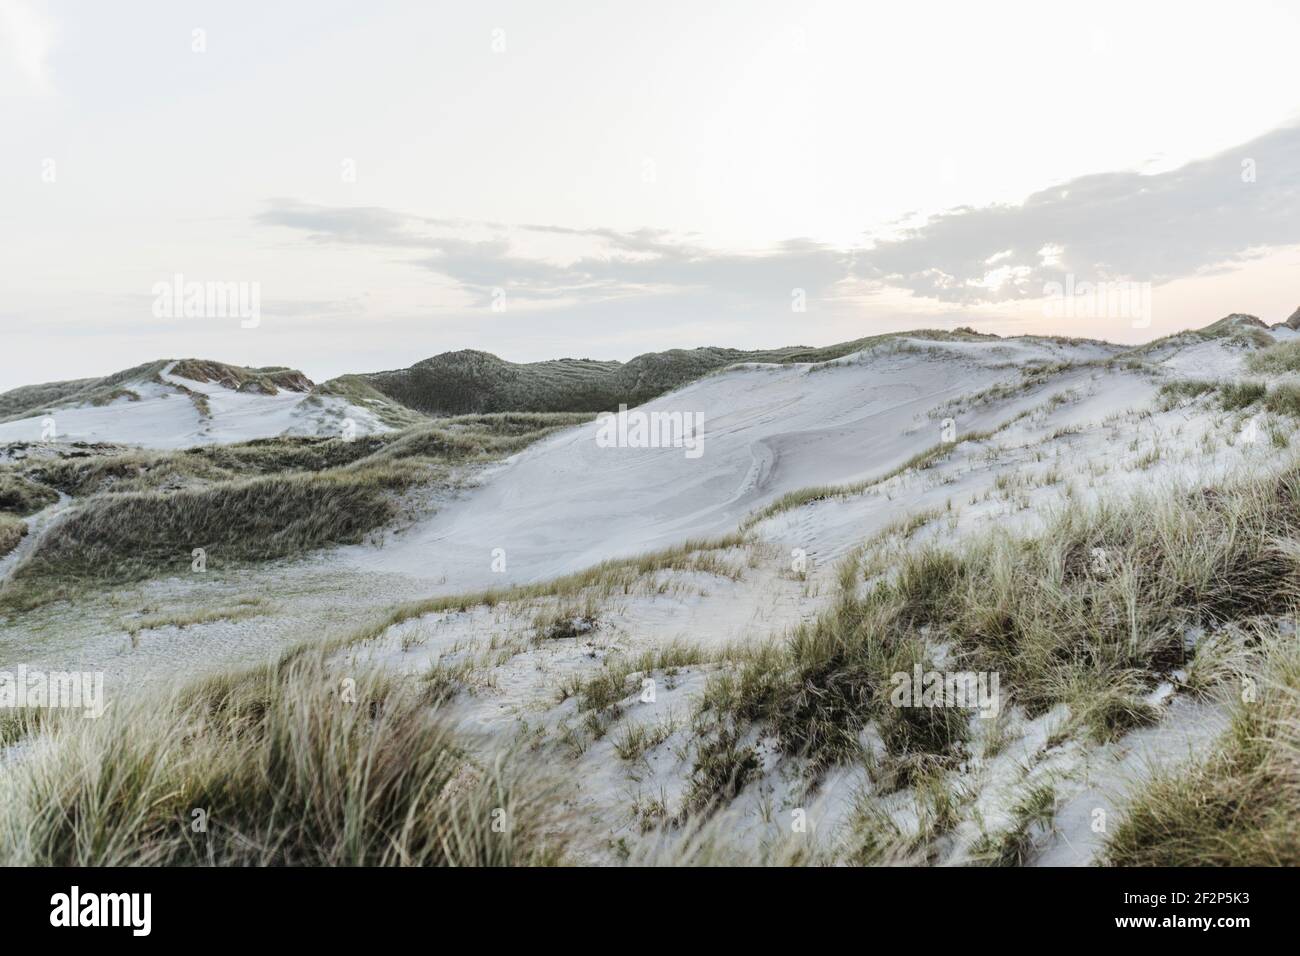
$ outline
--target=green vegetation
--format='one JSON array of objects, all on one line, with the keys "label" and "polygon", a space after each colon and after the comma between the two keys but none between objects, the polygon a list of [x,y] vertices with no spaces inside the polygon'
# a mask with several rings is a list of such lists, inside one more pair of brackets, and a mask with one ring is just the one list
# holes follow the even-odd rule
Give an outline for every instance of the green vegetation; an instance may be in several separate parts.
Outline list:
[{"label": "green vegetation", "polygon": [[274,395],[281,390],[308,392],[314,385],[299,371],[285,367],[246,368],[208,360],[182,359],[177,361],[169,374],[182,378],[203,383],[216,383],[234,390]]},{"label": "green vegetation", "polygon": [[[444,353],[422,361],[406,369],[351,376],[325,383],[322,389],[369,398],[356,390],[363,384],[386,397],[419,412],[434,416],[499,411],[599,411],[616,409],[621,402],[633,407],[731,364],[746,362],[779,363],[830,361],[902,337],[901,333],[886,333],[818,349],[800,346],[754,351],[712,347],[641,354],[626,363],[570,358],[523,364],[512,363],[486,352],[471,350]],[[990,337],[969,331],[920,330],[906,333],[907,337],[946,341],[967,341]]]},{"label": "green vegetation", "polygon": [[1300,819],[1295,810],[1300,801],[1300,655],[1293,638],[1274,635],[1266,646],[1266,661],[1257,686],[1254,678],[1238,677],[1230,727],[1210,757],[1178,770],[1156,774],[1134,798],[1106,847],[1106,861],[1118,866],[1293,866],[1300,858]]},{"label": "green vegetation", "polygon": [[34,707],[8,707],[0,710],[0,748],[8,747],[36,733],[52,711],[46,708]]},{"label": "green vegetation", "polygon": [[1159,395],[1161,409],[1168,410],[1185,400],[1194,399],[1207,394],[1217,394],[1220,406],[1226,411],[1240,411],[1261,403],[1269,412],[1300,419],[1300,385],[1284,383],[1269,388],[1263,383],[1250,381],[1227,383],[1198,380],[1176,380],[1162,384]]},{"label": "green vegetation", "polygon": [[1232,339],[1244,344],[1258,348],[1266,348],[1272,346],[1275,341],[1268,331],[1267,325],[1257,317],[1244,314],[1231,314],[1194,333],[1204,339]]},{"label": "green vegetation", "polygon": [[467,417],[356,440],[301,438],[279,438],[166,453],[130,451],[121,454],[42,460],[28,466],[27,477],[86,500],[47,533],[39,546],[0,589],[0,604],[24,608],[67,594],[74,586],[110,584],[190,571],[194,549],[203,549],[209,571],[297,555],[326,545],[355,543],[396,516],[395,494],[412,486],[450,480],[453,467],[500,459],[557,430],[584,420],[589,416],[524,414]]},{"label": "green vegetation", "polygon": [[124,398],[131,402],[140,401],[140,395],[133,390],[119,387],[110,389],[96,394],[89,401],[94,406],[106,406],[119,399]]},{"label": "green vegetation", "polygon": [[421,361],[407,369],[359,376],[378,392],[417,411],[436,416],[503,411],[598,411],[616,408],[621,402],[633,406],[732,362],[743,360],[748,353],[724,349],[698,349],[643,355],[626,364],[585,359],[562,359],[526,364],[511,363],[488,353],[470,350],[446,353]]},{"label": "green vegetation", "polygon": [[6,514],[0,514],[0,557],[7,555],[17,547],[27,532],[26,522]]},{"label": "green vegetation", "polygon": [[406,430],[352,439],[282,436],[226,445],[205,445],[174,452],[130,451],[42,460],[25,467],[25,477],[78,498],[106,492],[173,491],[243,478],[288,473],[321,472],[346,466],[424,457],[458,463],[489,460],[508,455],[557,430],[591,419],[586,415],[503,414],[445,419]]},{"label": "green vegetation", "polygon": [[355,406],[366,410],[387,426],[399,429],[426,422],[426,416],[391,399],[373,387],[360,375],[344,375],[317,386],[306,402],[320,405],[322,397],[333,397],[340,398]]},{"label": "green vegetation", "polygon": [[1045,831],[1050,829],[1055,811],[1055,792],[1050,785],[1036,785],[1021,795],[1012,808],[1013,825],[994,839],[986,836],[974,850],[974,856],[982,863],[993,866],[1022,866],[1028,861],[1035,831]]},{"label": "green vegetation", "polygon": [[1230,346],[1245,349],[1267,349],[1277,342],[1269,332],[1266,323],[1254,316],[1234,313],[1200,329],[1188,330],[1168,335],[1136,347],[1114,357],[1119,361],[1141,360],[1144,356],[1169,346],[1187,345],[1216,340],[1223,341]]},{"label": "green vegetation", "polygon": [[5,586],[25,584],[45,590],[55,585],[104,584],[137,580],[160,574],[178,574],[190,570],[192,549],[203,548],[210,570],[294,555],[329,544],[360,542],[365,532],[389,521],[397,511],[387,492],[396,491],[420,479],[419,472],[411,468],[373,469],[262,477],[173,492],[140,492],[104,495],[75,510],[47,532],[37,548]]},{"label": "green vegetation", "polygon": [[[1064,373],[1105,365],[1101,362],[1052,362],[1027,366],[1020,368],[1021,380],[1014,382],[1000,382],[979,392],[953,400],[931,411],[928,416],[937,419],[962,409],[968,410],[993,404],[1021,395],[1047,384]],[[1070,393],[1058,393],[1051,398],[1059,404],[1069,400],[1064,396]]]},{"label": "green vegetation", "polygon": [[980,431],[967,433],[954,442],[941,442],[916,454],[895,468],[878,477],[842,485],[813,486],[788,493],[769,505],[747,516],[741,526],[742,531],[747,530],[764,520],[775,515],[816,501],[856,496],[871,488],[912,470],[924,470],[943,460],[959,445],[968,442],[982,442],[993,436],[996,431]]},{"label": "green vegetation", "polygon": [[683,642],[676,641],[634,656],[619,654],[607,659],[602,670],[592,677],[575,678],[562,686],[559,692],[560,699],[576,698],[581,711],[607,711],[641,689],[630,681],[632,677],[662,673],[672,677],[679,669],[705,663],[711,659],[697,646]]},{"label": "green vegetation", "polygon": [[1287,341],[1263,349],[1248,356],[1246,360],[1246,367],[1252,372],[1259,374],[1282,374],[1300,372],[1300,341]]},{"label": "green vegetation", "polygon": [[422,616],[450,611],[464,611],[477,607],[494,607],[552,599],[573,602],[582,615],[595,608],[597,599],[649,589],[659,594],[665,589],[654,580],[660,572],[685,571],[708,573],[734,580],[740,577],[741,571],[723,557],[726,550],[737,546],[746,540],[741,534],[706,541],[690,540],[674,547],[629,558],[608,560],[585,570],[548,581],[458,595],[451,595],[409,602],[398,606],[382,619],[332,643],[333,648],[338,649],[375,640],[393,626]]},{"label": "green vegetation", "polygon": [[[104,377],[55,382],[17,388],[0,394],[0,422],[39,415],[60,407],[86,404],[104,406],[120,398],[137,401],[140,395],[128,386],[140,382],[160,382],[162,373],[173,360],[159,360],[139,365]],[[216,382],[236,390],[275,394],[282,389],[306,392],[314,386],[300,371],[282,367],[246,368],[208,360],[182,359],[175,362],[172,374],[200,382]]]},{"label": "green vegetation", "polygon": [[[1300,466],[1279,476],[1061,511],[1028,537],[996,530],[956,546],[907,544],[909,536],[944,512],[911,513],[845,562],[831,605],[781,640],[713,650],[679,640],[635,655],[610,642],[603,667],[570,674],[558,689],[565,743],[579,753],[606,734],[615,754],[634,765],[669,743],[690,772],[679,814],[668,811],[666,796],[638,798],[633,820],[645,831],[675,830],[672,850],[643,849],[637,862],[931,862],[960,822],[985,826],[964,768],[1006,746],[998,730],[981,732],[970,708],[895,705],[893,676],[919,668],[999,674],[1002,711],[1053,717],[1044,753],[1069,740],[1104,744],[1161,718],[1150,691],[1169,681],[1183,694],[1211,696],[1267,663],[1258,696],[1235,706],[1232,728],[1209,759],[1150,781],[1106,845],[1112,864],[1288,864],[1300,859],[1299,652],[1260,617],[1294,613],[1300,594]],[[296,648],[273,665],[197,682],[172,695],[140,694],[98,721],[23,713],[0,714],[0,745],[26,738],[33,744],[0,780],[0,863],[51,865],[506,865],[562,862],[563,801],[534,770],[543,760],[474,759],[438,716],[437,705],[484,677],[475,668],[522,651],[596,640],[625,594],[669,592],[674,571],[740,580],[760,554],[748,530],[765,517],[812,501],[860,493],[894,476],[940,463],[956,444],[938,443],[873,482],[799,490],[750,517],[737,534],[610,562],[553,581],[407,603],[351,636]],[[27,461],[0,470],[0,555],[21,540],[20,519],[67,493],[81,499],[0,594],[11,609],[90,586],[189,571],[192,548],[203,547],[214,570],[359,540],[394,517],[404,488],[452,479],[453,468],[495,460],[589,414],[486,413],[429,421],[398,403],[478,404],[476,375],[502,376],[484,395],[546,403],[569,375],[575,402],[622,401],[620,388],[655,388],[679,375],[697,376],[721,350],[696,350],[628,386],[620,363],[542,362],[513,378],[489,361],[462,380],[431,372],[400,385],[423,390],[400,399],[353,375],[320,388],[408,426],[395,433],[356,439],[281,438],[166,453],[132,451]],[[744,848],[726,844],[726,806],[770,768],[769,741],[789,763],[780,771],[812,793],[834,767],[862,768],[870,782],[834,855],[781,835]],[[464,649],[446,651],[415,680],[347,672],[338,652],[421,615],[501,605],[533,612],[532,628],[470,661]],[[1057,810],[1056,784],[1025,766],[995,830],[961,834],[973,862],[1016,866],[1028,862]],[[700,668],[704,690],[688,720],[617,725],[646,675],[674,677],[681,668]],[[1259,407],[1300,418],[1300,385],[1169,381],[1160,390],[1168,405],[1212,394],[1226,411]],[[151,629],[267,614],[265,599],[227,597],[193,608],[143,608],[120,623],[135,638]],[[917,825],[901,824],[884,807],[913,800]],[[1012,391],[1038,385],[1069,366],[1038,368]],[[1185,639],[1190,627],[1210,631],[1193,653]],[[779,350],[778,362],[815,351]]]},{"label": "green vegetation", "polygon": [[814,778],[830,765],[867,760],[859,735],[873,725],[885,750],[872,763],[872,775],[883,789],[916,783],[966,756],[972,712],[950,707],[897,707],[890,701],[891,674],[931,668],[938,643],[947,646],[945,669],[1000,674],[1002,709],[1016,702],[1032,717],[1064,704],[1069,717],[1059,734],[1105,743],[1158,718],[1158,709],[1144,700],[1156,684],[1189,663],[1182,634],[1191,626],[1218,627],[1264,614],[1287,613],[1300,598],[1300,557],[1271,543],[1300,535],[1300,467],[1281,475],[1236,486],[1059,513],[1041,534],[1022,539],[998,531],[952,550],[930,547],[862,556],[844,566],[839,596],[830,609],[782,642],[739,651],[712,677],[695,720],[701,736],[695,771],[701,787],[722,803],[751,761],[740,742],[751,725],[773,735],[786,755],[804,760]]},{"label": "green vegetation", "polygon": [[163,360],[140,365],[105,377],[55,382],[17,388],[0,394],[0,421],[36,416],[64,404],[104,403],[105,397],[119,391],[127,383],[140,381],[155,380],[168,363]]},{"label": "green vegetation", "polygon": [[[564,845],[553,833],[554,807],[546,783],[504,758],[475,763],[430,710],[428,700],[376,675],[331,672],[318,656],[300,654],[279,664],[197,682],[170,696],[147,695],[111,708],[100,720],[84,720],[77,714],[44,719],[32,751],[0,776],[0,864],[52,866],[185,865],[404,866],[525,865],[558,862]],[[5,734],[31,734],[34,728],[7,721]]]},{"label": "green vegetation", "polygon": [[1215,382],[1200,380],[1189,380],[1185,379],[1166,382],[1161,385],[1159,393],[1161,400],[1162,407],[1166,410],[1175,406],[1181,401],[1200,397],[1201,395],[1214,392],[1218,386]]},{"label": "green vegetation", "polygon": [[1300,419],[1300,386],[1291,384],[1280,384],[1269,390],[1265,398],[1265,407],[1271,412]]},{"label": "green vegetation", "polygon": [[[889,752],[897,759],[892,768],[901,784],[918,772],[958,756],[966,740],[969,714],[953,708],[895,707],[890,703],[891,675],[911,672],[915,664],[931,669],[925,642],[916,638],[919,608],[883,586],[859,598],[850,587],[843,589],[835,605],[812,623],[798,628],[784,643],[755,649],[743,655],[738,667],[726,669],[712,679],[701,704],[700,720],[708,738],[697,759],[697,770],[705,770],[733,748],[739,731],[756,723],[774,732],[784,753],[810,761],[815,771],[862,756],[858,734],[874,720]],[[847,576],[856,581],[857,564],[850,564]]]},{"label": "green vegetation", "polygon": [[224,446],[207,446],[176,452],[157,452],[133,450],[112,454],[50,460],[28,468],[28,474],[46,484],[77,498],[111,492],[179,491],[247,477],[273,475],[279,472],[311,472],[347,465],[378,448],[362,438],[353,443],[336,440],[281,438]]},{"label": "green vegetation", "polygon": [[20,517],[24,517],[39,511],[58,500],[58,494],[50,488],[13,471],[0,471],[0,513]]},{"label": "green vegetation", "polygon": [[1264,397],[1266,393],[1266,386],[1257,382],[1231,382],[1221,384],[1218,389],[1220,402],[1224,410],[1233,411],[1243,409],[1250,406]]},{"label": "green vegetation", "polygon": [[123,628],[133,637],[142,632],[171,626],[181,628],[223,620],[241,620],[270,613],[271,604],[265,599],[260,597],[240,598],[233,602],[219,606],[170,611],[159,613],[143,612],[141,616],[123,621]]}]

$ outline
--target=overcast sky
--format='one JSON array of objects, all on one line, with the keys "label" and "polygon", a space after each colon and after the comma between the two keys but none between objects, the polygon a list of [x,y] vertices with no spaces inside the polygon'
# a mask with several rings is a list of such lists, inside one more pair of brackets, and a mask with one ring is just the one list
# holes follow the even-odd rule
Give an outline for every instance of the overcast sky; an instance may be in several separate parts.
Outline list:
[{"label": "overcast sky", "polygon": [[[0,387],[101,374],[156,358],[196,356],[243,364],[296,366],[315,377],[401,366],[448,349],[481,348],[518,361],[564,356],[619,358],[670,347],[820,345],[887,330],[968,325],[1003,334],[1050,332],[1137,342],[1243,310],[1277,322],[1300,306],[1300,86],[1295,81],[1300,5],[1281,3],[1087,3],[639,2],[56,2],[0,0]],[[1069,274],[1084,282],[1151,282],[1151,322],[1047,314],[1042,290]],[[155,316],[153,286],[180,273],[188,281],[257,283],[262,320]]]}]

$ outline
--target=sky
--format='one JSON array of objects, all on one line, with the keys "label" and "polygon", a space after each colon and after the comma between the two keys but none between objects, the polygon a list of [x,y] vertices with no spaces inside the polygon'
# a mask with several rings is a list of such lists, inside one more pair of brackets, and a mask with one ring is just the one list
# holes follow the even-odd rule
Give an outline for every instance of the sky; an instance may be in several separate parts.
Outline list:
[{"label": "sky", "polygon": [[[0,0],[0,387],[100,375],[162,357],[203,357],[240,364],[297,366],[314,379],[403,366],[443,351],[476,347],[518,362],[565,356],[622,359],[667,347],[823,345],[896,329],[969,327],[1000,334],[1048,333],[1140,342],[1241,311],[1279,322],[1300,306],[1300,87],[1294,80],[1300,4],[1258,2],[1207,3],[674,2],[197,2]],[[178,275],[185,284],[236,284],[257,318],[159,305]],[[1100,296],[1062,309],[1061,290],[1141,290],[1139,311]]]}]

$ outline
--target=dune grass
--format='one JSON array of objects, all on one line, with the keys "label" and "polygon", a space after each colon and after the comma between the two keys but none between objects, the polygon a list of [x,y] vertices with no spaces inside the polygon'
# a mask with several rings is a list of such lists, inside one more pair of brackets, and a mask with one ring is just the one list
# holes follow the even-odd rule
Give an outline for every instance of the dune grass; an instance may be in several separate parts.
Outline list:
[{"label": "dune grass", "polygon": [[1286,415],[1300,420],[1300,386],[1289,384],[1280,384],[1270,389],[1265,397],[1265,407],[1275,414]]},{"label": "dune grass", "polygon": [[1286,341],[1257,351],[1247,356],[1245,363],[1248,370],[1258,374],[1282,374],[1300,372],[1300,341]]},{"label": "dune grass", "polygon": [[[889,701],[891,674],[935,666],[942,650],[945,668],[999,673],[1004,701],[1036,715],[1063,704],[1070,714],[1063,733],[1096,742],[1115,740],[1160,715],[1143,697],[1159,682],[1186,667],[1189,690],[1213,667],[1208,644],[1190,658],[1183,633],[1292,611],[1300,598],[1300,551],[1289,545],[1300,530],[1300,467],[1222,487],[1174,490],[1052,515],[1045,530],[1025,537],[995,531],[955,547],[887,548],[888,532],[843,567],[838,594],[826,612],[780,641],[714,655],[684,644],[637,657],[613,656],[604,671],[561,688],[588,717],[605,723],[638,688],[633,677],[660,669],[709,664],[711,676],[692,722],[691,773],[679,826],[688,834],[712,820],[760,773],[753,731],[772,734],[784,755],[805,761],[814,779],[837,764],[867,762],[878,790],[911,786],[928,808],[930,833],[943,833],[956,818],[946,774],[971,755],[973,714],[957,708],[898,708]],[[336,642],[289,653],[277,667],[202,683],[150,710],[115,712],[102,730],[71,721],[17,730],[37,743],[14,779],[0,782],[0,862],[375,863],[554,862],[561,850],[545,837],[547,815],[529,779],[515,791],[526,837],[503,852],[483,823],[518,780],[518,764],[475,765],[427,712],[429,700],[373,675],[360,678],[359,711],[337,706],[337,677],[320,662],[342,645]],[[1264,709],[1242,710],[1220,754],[1186,774],[1157,778],[1108,846],[1111,862],[1294,862],[1300,855],[1288,810],[1295,807],[1296,664],[1275,667]],[[749,541],[744,533],[605,564],[552,582],[406,604],[342,644],[378,638],[392,624],[439,611],[555,597],[561,604],[538,624],[544,638],[565,638],[551,628],[599,611],[594,598],[650,588],[660,570],[693,570],[732,576],[741,573],[721,552]],[[475,460],[534,434],[529,422],[499,420],[493,442],[483,439],[475,422],[402,435],[348,464],[216,483],[202,494],[265,482],[377,482],[433,456]],[[1055,794],[1036,785],[1015,804],[1013,826],[974,849],[976,857],[995,864],[1023,864],[1032,851],[1032,833],[1052,816]],[[900,848],[879,823],[862,828],[845,852],[853,862],[878,862]],[[753,852],[710,845],[696,856],[668,854],[658,861],[755,860]],[[211,822],[205,835],[175,824],[198,807]],[[290,532],[291,552],[313,538],[310,522]],[[902,467],[924,467],[952,446],[937,446]],[[863,737],[871,731],[885,755],[865,759]],[[268,525],[245,536],[258,548],[276,537]],[[191,491],[135,493],[185,504]],[[785,507],[850,490],[816,489]],[[99,533],[87,528],[73,548],[92,547]],[[796,846],[783,861],[821,859]],[[398,761],[417,761],[410,775],[399,772]],[[924,861],[924,848],[910,847],[910,861]],[[210,776],[196,769],[201,760],[216,765]],[[104,495],[101,502],[126,501],[133,495]]]},{"label": "dune grass", "polygon": [[1263,383],[1248,381],[1222,383],[1218,388],[1218,393],[1221,406],[1228,411],[1240,410],[1248,407],[1265,397],[1267,389]]},{"label": "dune grass", "polygon": [[124,370],[105,377],[47,383],[16,388],[0,394],[0,422],[40,415],[61,406],[86,403],[102,404],[105,397],[120,393],[124,385],[137,381],[155,379],[166,365],[167,361],[155,361]]},{"label": "dune grass", "polygon": [[1167,410],[1177,405],[1180,401],[1197,398],[1205,394],[1214,392],[1219,385],[1215,382],[1203,380],[1180,379],[1163,383],[1160,388],[1159,393],[1162,409]]},{"label": "dune grass", "polygon": [[138,617],[126,619],[122,623],[123,629],[135,639],[141,632],[168,627],[184,628],[216,621],[238,621],[271,613],[272,604],[263,597],[245,597],[214,606],[159,612],[145,612]]},{"label": "dune grass", "polygon": [[954,442],[941,442],[919,452],[896,467],[878,477],[848,484],[816,486],[800,489],[786,494],[770,504],[746,516],[740,527],[742,531],[747,531],[759,523],[780,513],[818,501],[831,499],[852,497],[909,471],[927,469],[947,457],[958,445],[968,442],[982,442],[993,436],[996,431],[980,431],[964,434]]},{"label": "dune grass", "polygon": [[32,465],[25,479],[86,499],[51,530],[0,590],[0,606],[22,609],[75,593],[76,588],[137,581],[158,575],[191,573],[196,549],[202,549],[206,570],[229,569],[302,554],[325,546],[361,542],[367,533],[390,522],[398,513],[397,494],[411,487],[448,482],[453,468],[496,460],[590,416],[533,414],[474,416],[353,440],[285,437],[166,453],[130,451],[119,454],[47,460]]},{"label": "dune grass", "polygon": [[438,354],[404,369],[350,376],[323,384],[321,391],[341,391],[366,407],[382,409],[375,396],[433,416],[501,411],[584,412],[614,411],[620,404],[635,406],[737,363],[821,363],[907,338],[937,341],[976,341],[989,338],[967,329],[950,330],[914,330],[904,333],[884,333],[821,348],[795,346],[753,351],[713,347],[672,350],[642,354],[624,362],[569,358],[517,364],[482,351],[466,350]]},{"label": "dune grass", "polygon": [[26,523],[22,520],[6,514],[0,514],[0,557],[7,555],[16,548],[28,531]]},{"label": "dune grass", "polygon": [[[521,605],[553,598],[578,616],[594,616],[603,598],[659,589],[654,577],[661,572],[699,572],[737,580],[741,572],[735,564],[724,560],[722,554],[747,542],[745,535],[739,533],[708,540],[689,540],[673,547],[627,558],[608,560],[584,570],[547,581],[468,593],[442,596],[403,603],[375,622],[333,640],[327,645],[335,651],[377,640],[392,627],[422,616],[451,611],[465,611],[477,607],[493,608],[502,605]],[[548,621],[556,618],[553,614],[547,614]]]},{"label": "dune grass", "polygon": [[[47,489],[57,489],[78,498],[104,492],[170,491],[257,476],[320,471],[414,458],[427,458],[447,462],[485,461],[509,455],[558,430],[589,420],[589,415],[502,414],[446,419],[397,431],[351,439],[304,436],[281,436],[225,445],[206,445],[173,452],[130,450],[110,454],[49,459],[27,466],[24,474],[13,478]],[[0,503],[4,501],[1,484]]]},{"label": "dune grass", "polygon": [[299,554],[324,545],[359,542],[368,531],[392,519],[397,509],[388,493],[406,487],[420,477],[412,468],[375,469],[353,474],[325,473],[261,477],[171,493],[145,492],[107,495],[75,510],[47,533],[33,553],[16,569],[0,595],[0,600],[21,604],[27,600],[45,600],[74,588],[140,580],[156,575],[191,573],[196,549],[202,549],[204,570],[227,568]]},{"label": "dune grass", "polygon": [[9,471],[0,471],[0,513],[18,517],[24,517],[33,514],[58,500],[58,494],[52,489],[15,472]]},{"label": "dune grass", "polygon": [[1218,382],[1202,380],[1176,380],[1162,384],[1159,394],[1160,405],[1163,410],[1169,410],[1185,400],[1194,399],[1206,394],[1216,394],[1220,407],[1227,411],[1242,411],[1260,404],[1269,412],[1300,419],[1300,385],[1285,383],[1278,384],[1269,389],[1264,383],[1251,381],[1231,382]]},{"label": "dune grass", "polygon": [[321,398],[325,396],[341,398],[352,405],[366,410],[387,426],[400,429],[428,422],[428,417],[391,399],[368,384],[362,376],[351,373],[318,385],[305,402],[321,406]]},{"label": "dune grass", "polygon": [[1021,538],[996,531],[950,550],[933,545],[852,560],[843,567],[839,596],[831,608],[781,642],[748,649],[711,678],[696,717],[702,736],[695,773],[719,784],[714,795],[723,803],[736,791],[730,775],[745,774],[748,758],[737,744],[750,726],[774,735],[783,753],[807,761],[814,776],[830,766],[864,759],[860,733],[873,726],[886,750],[876,776],[885,788],[913,783],[940,767],[953,765],[966,755],[973,712],[952,707],[896,707],[890,702],[891,674],[930,667],[938,645],[946,647],[945,669],[999,674],[1003,708],[1019,703],[1031,717],[1063,704],[1069,709],[1065,734],[1105,743],[1158,718],[1158,710],[1144,699],[1156,684],[1189,663],[1183,635],[1189,626],[1215,627],[1263,614],[1288,613],[1300,599],[1300,556],[1276,543],[1300,536],[1300,467],[1276,477],[1059,512],[1042,533]]},{"label": "dune grass", "polygon": [[216,383],[233,390],[273,395],[282,389],[293,391],[306,392],[312,388],[312,384],[301,371],[281,366],[262,367],[258,368],[238,366],[210,360],[188,358],[174,361],[169,375],[192,381],[206,383]]},{"label": "dune grass", "polygon": [[[1300,469],[1292,468],[1279,476],[1244,482],[1229,489],[1208,488],[1059,513],[1044,533],[1020,541],[998,533],[963,549],[939,596],[929,598],[936,611],[926,617],[944,626],[979,669],[999,670],[1015,687],[1019,701],[1036,710],[1073,697],[1070,686],[1084,674],[1101,676],[1111,685],[1185,664],[1182,633],[1190,625],[1216,626],[1257,614],[1289,612],[1300,596],[1300,568],[1293,554],[1274,543],[1300,534]],[[917,602],[903,590],[909,605]]]},{"label": "dune grass", "polygon": [[552,834],[555,804],[547,784],[504,755],[474,762],[421,696],[374,673],[345,675],[330,670],[318,655],[296,655],[291,661],[200,681],[162,698],[146,695],[115,705],[99,721],[63,714],[25,728],[29,749],[0,776],[0,864],[58,866],[163,865],[408,865],[412,866],[521,865],[558,862],[564,842]]},{"label": "dune grass", "polygon": [[593,676],[575,676],[562,685],[558,693],[560,699],[576,698],[580,710],[602,711],[615,706],[641,689],[630,680],[635,675],[646,677],[659,672],[671,676],[681,668],[704,664],[713,658],[698,646],[682,641],[674,641],[636,655],[616,654],[607,659],[603,668]]},{"label": "dune grass", "polygon": [[1230,727],[1210,756],[1187,767],[1155,774],[1132,799],[1117,829],[1106,843],[1105,862],[1120,866],[1295,866],[1300,858],[1300,752],[1300,650],[1293,636],[1276,637],[1268,646],[1262,675],[1257,680],[1238,680]]},{"label": "dune grass", "polygon": [[[784,642],[757,647],[741,655],[737,666],[725,669],[711,679],[700,704],[699,723],[705,732],[695,772],[716,779],[720,774],[708,766],[733,750],[738,731],[755,724],[773,732],[784,754],[809,760],[816,772],[863,756],[858,737],[870,722],[876,724],[903,782],[919,768],[959,757],[967,737],[969,715],[952,708],[900,708],[890,705],[891,674],[911,671],[916,663],[928,670],[932,664],[925,641],[916,639],[908,606],[884,589],[874,589],[863,598],[846,586],[833,606],[811,623],[797,628]],[[857,574],[857,564],[849,563],[849,576]]]}]

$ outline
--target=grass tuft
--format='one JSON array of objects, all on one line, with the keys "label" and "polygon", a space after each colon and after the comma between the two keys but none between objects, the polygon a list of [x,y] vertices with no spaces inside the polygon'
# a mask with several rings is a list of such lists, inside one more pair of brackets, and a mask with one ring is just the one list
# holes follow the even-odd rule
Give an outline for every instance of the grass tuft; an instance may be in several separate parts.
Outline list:
[{"label": "grass tuft", "polygon": [[1262,681],[1240,680],[1230,727],[1211,756],[1187,767],[1158,773],[1133,797],[1119,826],[1107,841],[1105,862],[1120,866],[1264,866],[1295,865],[1300,858],[1300,818],[1295,811],[1300,802],[1300,652],[1291,638],[1272,642]]},{"label": "grass tuft", "polygon": [[540,779],[524,775],[506,758],[472,761],[452,734],[432,715],[425,699],[373,674],[343,675],[332,672],[316,657],[300,655],[288,663],[200,681],[165,699],[140,699],[91,722],[76,716],[46,721],[22,760],[8,767],[0,782],[0,862],[9,865],[74,866],[161,865],[419,866],[512,865],[557,862],[563,844],[549,833],[552,801]]}]

